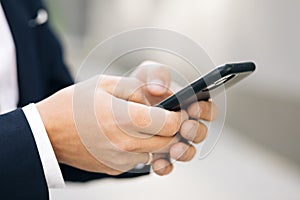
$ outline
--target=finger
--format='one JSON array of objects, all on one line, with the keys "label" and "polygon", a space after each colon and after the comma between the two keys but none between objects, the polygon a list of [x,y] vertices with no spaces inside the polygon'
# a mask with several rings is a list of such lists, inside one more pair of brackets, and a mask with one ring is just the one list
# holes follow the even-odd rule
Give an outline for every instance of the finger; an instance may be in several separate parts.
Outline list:
[{"label": "finger", "polygon": [[173,170],[173,166],[172,164],[169,160],[165,159],[158,159],[160,160],[156,160],[152,165],[153,171],[157,174],[161,176],[169,174]]},{"label": "finger", "polygon": [[169,157],[167,153],[152,153],[152,157],[150,157],[149,153],[147,153],[148,155],[148,160],[145,162],[143,163],[149,163],[149,161],[151,166],[155,161],[162,159],[169,159]]},{"label": "finger", "polygon": [[198,121],[194,120],[188,120],[184,122],[183,123],[180,129],[180,133],[182,137],[189,141],[191,141],[197,144],[203,141],[205,138],[207,134],[207,127],[202,123]]},{"label": "finger", "polygon": [[170,81],[171,77],[167,66],[156,62],[150,61],[146,61],[139,65],[139,67],[132,74],[132,75],[140,80],[145,83],[147,83],[147,87],[150,94],[154,96],[160,96],[166,93],[170,85]]},{"label": "finger", "polygon": [[201,120],[211,121],[216,119],[218,115],[218,111],[217,107],[213,102],[207,101],[201,101],[199,102],[193,103],[192,105],[188,107],[188,110],[187,110],[190,117],[196,119],[203,119]]},{"label": "finger", "polygon": [[175,144],[180,142],[181,138],[181,136],[179,135],[174,136],[176,137],[167,137],[157,136],[153,136],[147,139],[134,139],[136,140],[131,143],[136,144],[132,146],[132,149],[129,149],[130,151],[135,152],[141,153],[142,152],[150,152],[155,153],[155,155],[154,159],[158,159],[163,157],[161,156],[164,156],[169,153],[171,147]]},{"label": "finger", "polygon": [[159,96],[154,96],[154,95],[149,93],[149,91],[144,93],[146,94],[145,95],[147,99],[150,103],[150,105],[155,105],[167,98],[173,94],[174,93],[170,90],[167,90],[167,92]]},{"label": "finger", "polygon": [[[144,105],[131,102],[128,102],[115,98],[112,99],[113,105],[113,109],[108,113],[112,113],[114,119],[113,123],[116,125],[113,130],[111,129],[105,131],[110,132],[114,131],[116,133],[109,136],[109,138],[115,145],[119,146],[123,149],[128,151],[141,152],[154,152],[159,150],[162,148],[167,146],[170,142],[174,140],[178,141],[178,137],[170,137],[175,135],[179,130],[183,121],[188,119],[188,115],[185,111],[177,112],[172,112],[159,108],[146,106]],[[99,121],[103,121],[108,116],[104,115],[105,116],[100,115]],[[150,110],[154,108],[158,114]],[[98,108],[96,110],[100,112]],[[118,132],[123,134],[117,134]]]},{"label": "finger", "polygon": [[134,163],[137,165],[137,164],[141,164],[141,163],[145,165],[151,165],[152,163],[152,161],[153,163],[156,156],[157,158],[155,159],[158,159],[157,155],[150,153],[152,154],[148,153],[140,153],[136,154],[140,156],[138,156],[139,158],[138,162]]},{"label": "finger", "polygon": [[171,147],[170,152],[170,157],[178,161],[189,161],[195,156],[196,152],[196,150],[194,146],[180,142],[180,143],[175,144]]},{"label": "finger", "polygon": [[169,153],[169,151],[168,151],[164,153],[154,153],[153,156],[153,160],[152,164],[156,161],[162,159],[167,159],[168,160],[170,158]]},{"label": "finger", "polygon": [[130,169],[138,165],[139,164],[146,164],[151,163],[148,165],[151,165],[158,160],[164,159],[168,159],[167,154],[158,154],[140,153],[136,153],[128,152],[121,157],[123,158],[118,158],[118,161],[116,161],[117,165],[117,170],[122,170],[122,171]]},{"label": "finger", "polygon": [[98,86],[103,89],[110,94],[118,98],[125,100],[132,101],[137,103],[141,103],[146,105],[150,105],[150,104],[145,95],[145,91],[146,84],[135,78],[131,77],[123,77],[109,76],[103,75],[99,77],[99,82]]},{"label": "finger", "polygon": [[175,112],[169,111],[156,107],[151,107],[139,104],[128,102],[128,115],[123,116],[123,120],[130,119],[129,124],[133,131],[135,131],[152,135],[166,136],[167,137],[174,136],[179,130],[183,122],[188,119],[188,115],[185,111]]},{"label": "finger", "polygon": [[144,164],[148,163],[149,159],[151,159],[150,162],[152,159],[148,153],[137,153],[122,151],[120,151],[119,154],[115,154],[117,155],[113,161],[113,162],[106,161],[105,163],[107,166],[108,167],[117,171],[126,172],[131,169],[132,169],[137,166],[137,165],[142,163]]},{"label": "finger", "polygon": [[126,136],[124,138],[124,134],[120,139],[120,136],[118,140],[114,140],[114,141],[110,140],[114,145],[115,146],[119,149],[123,151],[138,153],[152,152],[155,155],[154,160],[160,158],[169,154],[170,150],[170,149],[173,145],[182,141],[182,137],[178,134],[174,137],[150,136],[152,137],[145,139],[139,139]]}]

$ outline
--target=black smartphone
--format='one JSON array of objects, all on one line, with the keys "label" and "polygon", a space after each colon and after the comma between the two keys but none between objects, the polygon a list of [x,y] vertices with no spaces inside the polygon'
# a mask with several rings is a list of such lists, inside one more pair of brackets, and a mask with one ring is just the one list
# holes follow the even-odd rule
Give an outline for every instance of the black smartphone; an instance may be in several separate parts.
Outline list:
[{"label": "black smartphone", "polygon": [[[205,75],[196,80],[173,95],[164,100],[155,106],[172,111],[178,111],[186,108],[193,103],[199,101],[204,100],[208,100],[223,91],[224,91],[224,88],[227,89],[240,81],[248,76],[255,71],[256,67],[253,62],[245,62],[239,63],[227,64],[217,67]],[[220,86],[225,86],[221,88]]]}]

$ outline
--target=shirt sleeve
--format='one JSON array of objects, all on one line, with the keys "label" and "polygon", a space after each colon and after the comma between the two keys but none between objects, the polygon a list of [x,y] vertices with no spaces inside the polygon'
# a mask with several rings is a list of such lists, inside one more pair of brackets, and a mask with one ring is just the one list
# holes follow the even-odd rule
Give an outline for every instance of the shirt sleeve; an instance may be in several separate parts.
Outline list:
[{"label": "shirt sleeve", "polygon": [[64,180],[57,160],[54,151],[50,142],[49,138],[40,115],[35,105],[36,104],[29,104],[22,109],[26,117],[32,131],[36,144],[39,154],[40,158],[43,168],[48,188],[61,188],[65,186]]}]

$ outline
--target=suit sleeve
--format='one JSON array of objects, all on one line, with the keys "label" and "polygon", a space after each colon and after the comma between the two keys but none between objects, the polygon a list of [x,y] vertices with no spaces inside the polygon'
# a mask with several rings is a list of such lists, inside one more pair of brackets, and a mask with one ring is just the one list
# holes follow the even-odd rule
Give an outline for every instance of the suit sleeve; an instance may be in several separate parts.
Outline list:
[{"label": "suit sleeve", "polygon": [[[32,19],[40,8],[43,8],[40,0],[18,1],[18,4],[11,0],[1,1],[5,10],[15,41],[17,49],[18,63],[18,76],[20,97],[18,106],[23,107],[29,103],[36,102],[73,83],[72,79],[64,63],[62,50],[59,42],[51,30],[48,23],[34,28],[28,28],[27,19]],[[49,198],[47,185],[39,154],[32,132],[25,116],[21,108],[4,115],[0,115],[0,199],[39,199],[44,200]],[[60,165],[65,180],[76,181],[80,182],[103,178],[112,177],[107,175],[98,173],[90,173],[65,165]],[[116,178],[123,178],[132,177],[149,173],[146,167],[146,170],[139,174],[124,173]],[[25,46],[27,40],[31,42]]]},{"label": "suit sleeve", "polygon": [[48,199],[48,190],[42,166],[35,142],[30,127],[22,110],[18,109],[5,115],[0,115],[0,199]]},{"label": "suit sleeve", "polygon": [[[60,43],[56,36],[53,32],[48,22],[43,26],[37,28],[36,37],[41,60],[41,66],[45,69],[41,70],[45,73],[42,77],[47,77],[47,86],[49,95],[69,85],[73,84],[73,80],[65,64],[63,57],[63,51]],[[97,173],[92,173],[84,171],[65,165],[60,165],[64,179],[67,181],[76,181],[83,182],[96,179],[105,178],[126,178],[135,177],[143,175],[149,174],[149,167],[145,167],[142,169],[133,173],[129,172],[118,176],[110,176],[105,174]]]}]

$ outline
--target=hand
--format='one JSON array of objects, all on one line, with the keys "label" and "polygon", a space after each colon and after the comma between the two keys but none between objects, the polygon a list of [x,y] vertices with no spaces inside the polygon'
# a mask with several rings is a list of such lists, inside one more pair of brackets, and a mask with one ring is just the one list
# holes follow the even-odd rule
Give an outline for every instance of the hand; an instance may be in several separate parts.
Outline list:
[{"label": "hand", "polygon": [[[197,102],[191,105],[187,110],[190,119],[183,122],[183,123],[180,129],[180,136],[188,141],[188,142],[180,142],[173,144],[169,150],[169,154],[166,154],[159,159],[155,160],[152,164],[152,166],[155,172],[160,175],[164,175],[170,173],[174,167],[170,161],[170,157],[176,160],[181,161],[187,161],[191,160],[194,156],[196,152],[195,147],[188,143],[189,141],[197,144],[201,142],[205,139],[207,132],[207,127],[202,123],[198,121],[200,120],[210,121],[217,118],[217,107],[212,102],[208,101],[200,101],[202,102]],[[169,89],[171,84],[171,78],[168,67],[159,63],[154,62],[150,61],[146,61],[141,64],[132,74],[131,76],[138,79],[146,84],[145,91],[145,95],[150,104],[153,105],[158,103],[167,97],[172,95],[172,91]]]},{"label": "hand", "polygon": [[148,160],[148,152],[155,152],[155,160],[159,159],[160,155],[165,155],[173,144],[178,143],[180,138],[175,136],[184,121],[188,119],[186,112],[170,112],[162,109],[144,105],[149,103],[146,98],[143,83],[135,78],[126,78],[106,76],[100,76],[64,89],[44,100],[36,104],[41,116],[56,155],[59,162],[65,164],[88,171],[105,173],[112,175],[116,175],[131,169],[139,163],[146,163]]}]

